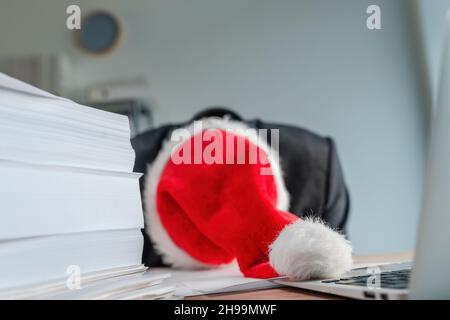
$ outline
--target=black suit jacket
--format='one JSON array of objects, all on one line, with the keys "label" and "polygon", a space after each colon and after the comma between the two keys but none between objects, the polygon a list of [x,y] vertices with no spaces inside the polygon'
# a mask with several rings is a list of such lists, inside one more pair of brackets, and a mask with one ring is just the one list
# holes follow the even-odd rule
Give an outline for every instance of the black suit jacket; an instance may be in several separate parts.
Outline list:
[{"label": "black suit jacket", "polygon": [[[165,125],[146,132],[134,138],[132,144],[136,154],[134,171],[146,174],[148,164],[152,163],[156,157],[164,140],[168,139],[173,130],[187,125],[194,120],[200,119],[209,116],[222,116],[227,115],[233,119],[242,121],[250,127],[257,129],[273,129],[279,129],[279,151],[281,166],[284,176],[285,185],[290,195],[290,212],[300,217],[311,216],[320,218],[333,228],[345,233],[345,229],[349,210],[349,197],[334,142],[331,138],[322,137],[309,131],[293,126],[264,122],[258,119],[250,120],[243,120],[234,112],[224,109],[210,109],[196,115],[193,119],[185,123]],[[143,232],[145,240],[144,242],[143,263],[149,266],[158,266],[163,265],[161,258],[155,251],[147,235]],[[143,179],[141,179],[141,194],[143,190]]]}]

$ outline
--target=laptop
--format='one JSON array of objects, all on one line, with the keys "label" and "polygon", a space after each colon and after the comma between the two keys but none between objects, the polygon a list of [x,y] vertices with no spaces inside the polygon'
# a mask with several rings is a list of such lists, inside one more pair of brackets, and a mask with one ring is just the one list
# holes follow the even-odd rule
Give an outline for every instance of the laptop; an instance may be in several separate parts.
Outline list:
[{"label": "laptop", "polygon": [[298,282],[286,280],[278,280],[277,282],[285,285],[359,299],[379,299],[383,300],[400,299],[450,299],[450,11],[446,18],[446,29],[445,44],[441,64],[441,77],[437,103],[431,131],[423,196],[414,259],[413,263],[402,263],[355,269],[338,279],[332,279]]}]

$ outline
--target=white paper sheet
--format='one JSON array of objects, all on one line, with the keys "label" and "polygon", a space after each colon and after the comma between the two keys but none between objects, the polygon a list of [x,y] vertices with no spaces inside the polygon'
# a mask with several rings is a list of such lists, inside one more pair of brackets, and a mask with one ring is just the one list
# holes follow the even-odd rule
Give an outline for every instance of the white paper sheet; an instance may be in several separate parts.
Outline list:
[{"label": "white paper sheet", "polygon": [[170,273],[171,277],[164,282],[167,285],[172,285],[176,287],[175,296],[181,297],[205,294],[232,292],[281,287],[279,285],[270,280],[264,279],[247,278],[242,275],[236,263],[231,264],[233,265],[217,269],[203,270],[194,271],[178,270],[167,268],[152,268],[147,271],[148,276],[161,273]]},{"label": "white paper sheet", "polygon": [[11,77],[5,74],[0,72],[0,87],[10,90],[18,91],[24,93],[31,94],[43,97],[52,98],[60,98],[43,90],[37,88],[17,79]]}]

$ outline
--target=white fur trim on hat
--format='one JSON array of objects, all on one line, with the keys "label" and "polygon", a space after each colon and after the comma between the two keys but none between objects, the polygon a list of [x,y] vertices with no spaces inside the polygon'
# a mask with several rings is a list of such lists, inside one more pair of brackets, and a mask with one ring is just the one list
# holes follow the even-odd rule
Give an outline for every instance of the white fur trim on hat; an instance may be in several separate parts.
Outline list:
[{"label": "white fur trim on hat", "polygon": [[345,239],[343,235],[331,229],[318,219],[308,218],[304,220],[300,219],[291,224],[286,226],[280,233],[276,239],[270,246],[269,257],[269,261],[272,267],[280,274],[296,280],[303,280],[323,278],[335,278],[350,270],[352,266],[352,247],[349,241]]},{"label": "white fur trim on hat", "polygon": [[[191,134],[191,136],[181,141],[172,141],[169,139],[164,141],[160,151],[154,161],[149,167],[147,171],[144,190],[145,224],[145,229],[151,240],[157,252],[161,254],[164,262],[178,268],[187,268],[192,269],[217,267],[200,262],[189,255],[175,244],[170,237],[163,226],[157,211],[156,200],[156,194],[161,175],[173,151],[184,142],[194,135],[201,132],[196,132],[197,129],[193,123],[183,129],[188,130]],[[217,129],[230,130],[236,134],[245,136],[252,143],[264,150],[268,157],[270,165],[274,178],[277,190],[277,203],[276,207],[280,210],[288,210],[289,206],[289,195],[285,186],[277,153],[273,152],[267,143],[258,137],[255,130],[247,130],[251,129],[243,123],[225,118],[210,117],[201,119],[202,125],[202,130]]]}]

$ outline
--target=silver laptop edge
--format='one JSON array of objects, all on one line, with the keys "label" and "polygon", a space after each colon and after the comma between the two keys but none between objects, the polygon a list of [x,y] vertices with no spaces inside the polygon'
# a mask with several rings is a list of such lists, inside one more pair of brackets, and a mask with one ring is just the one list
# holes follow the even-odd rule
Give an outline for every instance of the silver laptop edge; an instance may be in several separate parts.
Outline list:
[{"label": "silver laptop edge", "polygon": [[441,73],[437,104],[432,125],[424,188],[423,204],[419,222],[416,247],[416,256],[410,286],[411,298],[418,299],[425,299],[450,298],[450,173],[450,11],[446,15],[445,32],[445,41],[441,64]]}]

